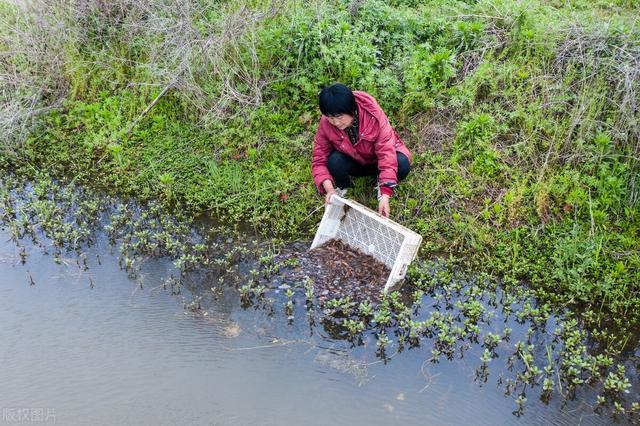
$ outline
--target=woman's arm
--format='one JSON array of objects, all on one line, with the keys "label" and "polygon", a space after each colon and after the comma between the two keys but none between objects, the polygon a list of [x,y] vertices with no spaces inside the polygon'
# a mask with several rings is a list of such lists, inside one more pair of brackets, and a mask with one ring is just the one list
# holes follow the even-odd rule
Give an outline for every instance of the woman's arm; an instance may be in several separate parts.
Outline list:
[{"label": "woman's arm", "polygon": [[395,144],[396,140],[395,133],[386,116],[383,115],[383,119],[378,121],[379,127],[378,137],[375,142],[375,149],[379,172],[378,181],[382,194],[390,196],[393,195],[393,187],[398,183],[397,174],[398,166],[397,161],[397,157]]},{"label": "woman's arm", "polygon": [[395,134],[384,112],[381,118],[378,122],[379,130],[374,146],[376,154],[379,173],[378,179],[381,195],[379,199],[378,213],[385,217],[389,217],[390,213],[390,199],[393,194],[393,189],[397,183],[397,172],[398,168],[395,141],[396,143]]},{"label": "woman's arm", "polygon": [[331,143],[322,130],[322,120],[319,125],[314,139],[312,161],[312,173],[315,185],[320,193],[328,192],[325,184],[326,180],[333,190],[333,179],[327,166],[327,160],[333,148]]}]

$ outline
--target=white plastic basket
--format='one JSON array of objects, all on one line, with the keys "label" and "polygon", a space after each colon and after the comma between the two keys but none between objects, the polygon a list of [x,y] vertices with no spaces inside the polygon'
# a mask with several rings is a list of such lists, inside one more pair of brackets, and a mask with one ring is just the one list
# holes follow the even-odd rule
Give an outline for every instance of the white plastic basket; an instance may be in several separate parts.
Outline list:
[{"label": "white plastic basket", "polygon": [[418,234],[401,225],[354,201],[333,195],[331,199],[331,203],[326,206],[324,214],[310,249],[318,247],[332,239],[337,239],[371,256],[384,263],[391,271],[384,287],[385,294],[404,278],[408,267],[415,257],[423,238]]}]

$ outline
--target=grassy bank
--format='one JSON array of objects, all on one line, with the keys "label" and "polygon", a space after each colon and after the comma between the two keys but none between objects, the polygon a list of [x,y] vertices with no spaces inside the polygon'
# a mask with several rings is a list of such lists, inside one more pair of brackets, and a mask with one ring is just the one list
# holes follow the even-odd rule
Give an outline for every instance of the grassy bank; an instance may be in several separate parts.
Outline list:
[{"label": "grassy bank", "polygon": [[[631,333],[640,322],[639,157],[640,29],[636,21],[637,1],[597,2],[489,1],[467,2],[429,1],[234,2],[230,4],[208,1],[142,5],[124,0],[112,3],[88,2],[82,9],[59,5],[53,13],[37,0],[30,6],[1,5],[3,62],[2,165],[28,173],[40,169],[126,195],[160,199],[179,209],[218,217],[221,221],[246,221],[264,232],[288,238],[309,237],[320,217],[320,202],[310,178],[311,143],[319,115],[315,102],[321,86],[338,81],[375,95],[415,156],[414,170],[391,205],[393,218],[424,235],[423,257],[442,255],[511,280],[524,280],[541,299],[572,310],[593,330],[611,326]],[[354,196],[371,203],[370,191],[362,181]]]}]

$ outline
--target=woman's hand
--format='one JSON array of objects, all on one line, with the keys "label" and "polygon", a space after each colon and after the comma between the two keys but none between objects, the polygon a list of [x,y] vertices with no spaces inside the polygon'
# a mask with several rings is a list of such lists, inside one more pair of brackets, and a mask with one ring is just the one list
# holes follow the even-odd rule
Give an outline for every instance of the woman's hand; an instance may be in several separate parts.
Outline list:
[{"label": "woman's hand", "polygon": [[378,211],[379,214],[387,218],[389,217],[390,211],[390,196],[386,194],[383,194],[379,202]]},{"label": "woman's hand", "polygon": [[325,197],[325,204],[331,204],[331,199],[332,195],[336,194],[336,193],[335,189],[330,189],[332,190],[327,191]]},{"label": "woman's hand", "polygon": [[331,196],[336,193],[335,189],[331,180],[328,179],[324,181],[323,180],[322,185],[326,193],[325,198],[325,204],[331,204]]}]

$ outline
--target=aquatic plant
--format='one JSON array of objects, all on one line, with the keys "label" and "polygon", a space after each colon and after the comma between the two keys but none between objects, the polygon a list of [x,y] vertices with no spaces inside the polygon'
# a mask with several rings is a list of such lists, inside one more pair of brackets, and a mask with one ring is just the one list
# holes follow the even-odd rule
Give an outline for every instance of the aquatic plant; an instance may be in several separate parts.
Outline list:
[{"label": "aquatic plant", "polygon": [[357,335],[365,330],[365,326],[364,322],[356,320],[350,319],[346,319],[343,324],[344,326],[347,330],[349,334],[349,336],[352,340]]},{"label": "aquatic plant", "polygon": [[381,332],[376,334],[377,342],[376,340],[376,345],[378,349],[378,355],[383,358],[385,358],[386,350],[390,345],[391,344],[391,340],[388,336],[384,331]]},{"label": "aquatic plant", "polygon": [[358,309],[360,317],[367,319],[373,316],[373,310],[374,309],[371,303],[367,300],[360,302]]},{"label": "aquatic plant", "polygon": [[245,300],[249,299],[249,298],[252,293],[252,288],[250,284],[246,284],[242,286],[239,288],[241,298]]},{"label": "aquatic plant", "polygon": [[381,328],[391,325],[392,319],[391,313],[387,303],[384,302],[379,305],[377,310],[374,312],[373,321],[374,324]]},{"label": "aquatic plant", "polygon": [[310,277],[306,277],[303,284],[305,291],[305,295],[307,303],[308,304],[312,304],[314,299],[315,292],[314,291],[313,281]]},{"label": "aquatic plant", "polygon": [[255,285],[252,290],[254,295],[256,298],[260,298],[264,297],[267,287],[263,285]]},{"label": "aquatic plant", "polygon": [[287,316],[288,316],[290,320],[293,319],[293,314],[294,304],[292,299],[295,293],[290,287],[286,291],[287,300],[285,304],[285,312]]},{"label": "aquatic plant", "polygon": [[333,299],[328,300],[323,306],[324,311],[327,315],[332,316],[341,316],[348,317],[351,315],[352,311],[355,306],[355,302],[350,301],[352,300],[348,296],[343,298]]}]

